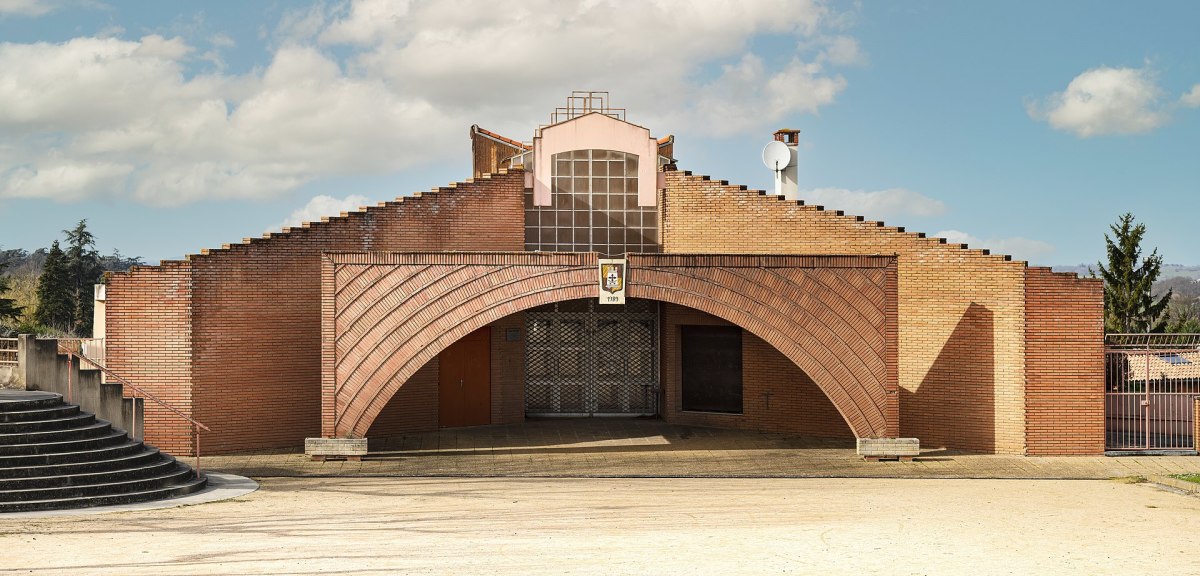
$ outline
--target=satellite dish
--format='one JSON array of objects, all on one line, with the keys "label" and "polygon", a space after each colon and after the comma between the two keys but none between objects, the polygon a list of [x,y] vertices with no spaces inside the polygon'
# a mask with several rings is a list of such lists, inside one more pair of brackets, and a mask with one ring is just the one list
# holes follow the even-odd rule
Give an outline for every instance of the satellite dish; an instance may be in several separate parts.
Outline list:
[{"label": "satellite dish", "polygon": [[778,173],[788,166],[791,160],[791,152],[785,143],[775,140],[773,140],[766,145],[763,150],[762,156],[764,164],[769,168]]}]

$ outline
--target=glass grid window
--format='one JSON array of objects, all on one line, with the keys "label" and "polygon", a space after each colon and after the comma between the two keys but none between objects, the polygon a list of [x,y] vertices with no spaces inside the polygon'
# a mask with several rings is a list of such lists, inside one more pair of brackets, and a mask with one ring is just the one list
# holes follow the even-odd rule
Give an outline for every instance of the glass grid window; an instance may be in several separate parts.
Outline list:
[{"label": "glass grid window", "polygon": [[656,206],[638,207],[638,155],[609,150],[577,150],[553,155],[551,174],[551,206],[533,206],[531,189],[525,192],[526,226],[526,250],[572,252],[597,252],[605,256],[618,256],[628,252],[659,253],[658,211]]}]

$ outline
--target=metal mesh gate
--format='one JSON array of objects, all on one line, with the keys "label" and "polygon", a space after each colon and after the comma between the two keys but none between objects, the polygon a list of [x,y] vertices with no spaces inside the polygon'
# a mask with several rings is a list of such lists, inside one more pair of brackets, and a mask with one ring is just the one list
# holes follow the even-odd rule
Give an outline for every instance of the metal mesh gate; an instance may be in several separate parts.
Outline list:
[{"label": "metal mesh gate", "polygon": [[659,386],[657,302],[629,298],[624,306],[599,305],[590,299],[564,302],[531,310],[526,314],[527,332],[525,367],[526,415],[656,415]]},{"label": "metal mesh gate", "polygon": [[1105,395],[1106,451],[1196,451],[1194,401],[1200,394],[1200,334],[1109,334],[1106,338],[1106,391]]}]

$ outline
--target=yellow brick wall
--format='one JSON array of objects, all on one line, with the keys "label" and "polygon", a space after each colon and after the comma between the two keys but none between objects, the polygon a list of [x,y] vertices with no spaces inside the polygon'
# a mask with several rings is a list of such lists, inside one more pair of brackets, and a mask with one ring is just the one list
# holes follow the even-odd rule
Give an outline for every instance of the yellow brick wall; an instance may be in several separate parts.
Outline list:
[{"label": "yellow brick wall", "polygon": [[667,172],[667,190],[662,196],[662,238],[664,252],[893,255],[898,256],[900,417],[901,435],[920,437],[923,447],[945,447],[1003,453],[1024,452],[1024,264],[920,235],[818,207],[802,205],[684,172]]}]

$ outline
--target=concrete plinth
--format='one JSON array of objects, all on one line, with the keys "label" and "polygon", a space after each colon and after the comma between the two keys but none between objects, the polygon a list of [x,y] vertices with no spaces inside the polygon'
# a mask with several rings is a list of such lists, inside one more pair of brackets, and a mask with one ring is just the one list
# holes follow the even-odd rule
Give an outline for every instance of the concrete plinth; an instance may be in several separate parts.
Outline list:
[{"label": "concrete plinth", "polygon": [[328,459],[345,459],[349,461],[359,461],[367,452],[367,438],[305,438],[305,454],[313,460],[320,461]]},{"label": "concrete plinth", "polygon": [[911,461],[913,457],[919,455],[919,439],[915,438],[857,438],[857,453],[867,460],[878,460],[897,459],[903,461]]}]

